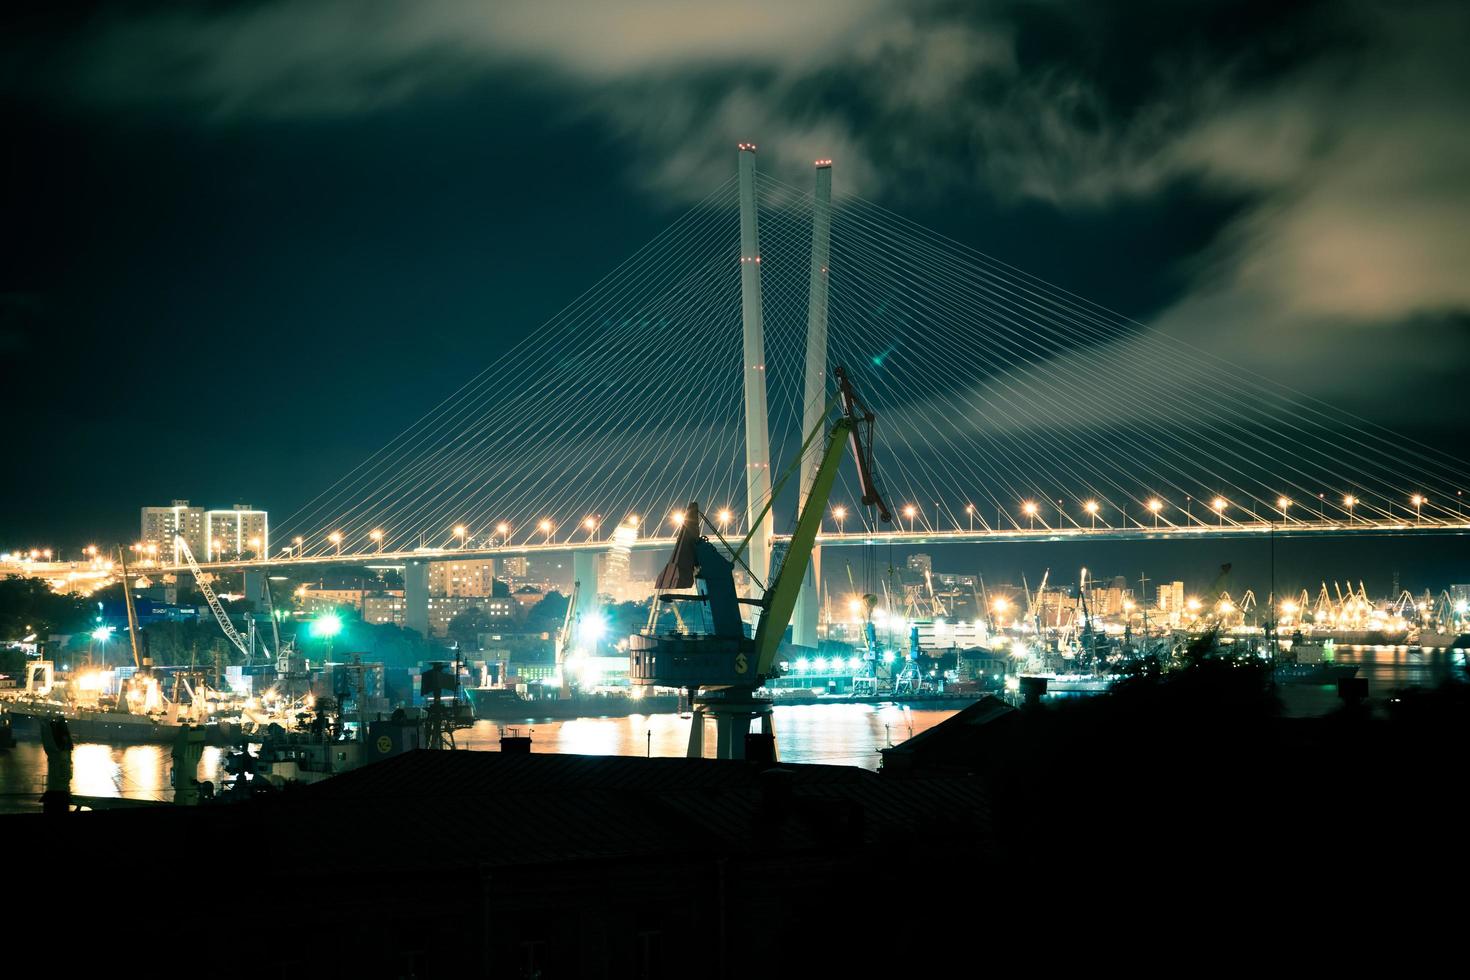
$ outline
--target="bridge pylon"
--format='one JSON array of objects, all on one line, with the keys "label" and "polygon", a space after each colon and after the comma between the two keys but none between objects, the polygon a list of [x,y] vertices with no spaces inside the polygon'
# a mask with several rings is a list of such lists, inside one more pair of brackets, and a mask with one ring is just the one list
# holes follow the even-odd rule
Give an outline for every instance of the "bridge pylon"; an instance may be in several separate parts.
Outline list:
[{"label": "bridge pylon", "polygon": [[[828,392],[826,369],[828,295],[828,274],[830,253],[831,201],[831,160],[817,160],[816,164],[812,222],[812,235],[802,432],[809,433],[820,425],[824,417]],[[812,648],[817,646],[817,629],[819,610],[819,584],[821,580],[821,547],[815,547],[793,616],[792,640],[795,645]],[[815,454],[809,453],[801,460],[799,508],[803,506],[819,460]]]},{"label": "bridge pylon", "polygon": [[757,525],[757,519],[771,491],[770,456],[765,367],[760,258],[755,180],[755,143],[739,143],[738,182],[741,242],[740,258],[743,335],[743,366],[746,452],[747,527],[751,528],[748,566],[764,588],[770,571],[772,529],[775,521],[774,509]]}]

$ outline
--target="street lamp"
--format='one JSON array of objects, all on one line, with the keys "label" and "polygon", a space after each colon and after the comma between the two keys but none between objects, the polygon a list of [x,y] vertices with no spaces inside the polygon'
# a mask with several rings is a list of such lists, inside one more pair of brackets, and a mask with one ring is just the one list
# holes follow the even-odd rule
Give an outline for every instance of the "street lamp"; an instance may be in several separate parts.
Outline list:
[{"label": "street lamp", "polygon": [[343,537],[341,533],[337,531],[333,531],[328,536],[329,542],[334,546],[336,555],[340,556]]},{"label": "street lamp", "polygon": [[1277,501],[1277,506],[1283,517],[1283,523],[1290,523],[1286,512],[1293,502],[1285,496],[1280,496]]},{"label": "street lamp", "polygon": [[1428,501],[1421,494],[1416,494],[1412,496],[1411,501],[1414,507],[1416,516],[1416,524],[1422,521],[1422,505]]},{"label": "street lamp", "polygon": [[716,516],[722,535],[733,517],[731,510],[727,508],[722,508],[717,512]]},{"label": "street lamp", "polygon": [[1091,522],[1091,528],[1095,531],[1096,525],[1097,515],[1099,511],[1099,505],[1097,501],[1093,500],[1089,500],[1084,503],[1084,510],[1089,515]]},{"label": "street lamp", "polygon": [[685,513],[676,509],[670,512],[669,518],[674,527],[678,528],[682,527],[685,519]]},{"label": "street lamp", "polygon": [[378,553],[381,553],[384,545],[384,532],[380,529],[375,529],[369,532],[370,539],[376,544]]},{"label": "street lamp", "polygon": [[847,514],[846,508],[842,506],[835,506],[832,511],[833,518],[837,524],[839,536],[843,533],[843,523]]},{"label": "street lamp", "polygon": [[292,539],[292,543],[295,548],[296,557],[298,558],[302,557],[302,550],[304,542],[302,537],[298,536]]},{"label": "street lamp", "polygon": [[967,503],[965,509],[968,519],[969,531],[974,532],[974,524],[975,506],[971,503]]},{"label": "street lamp", "polygon": [[1219,521],[1219,526],[1223,527],[1223,515],[1225,510],[1228,505],[1226,500],[1221,497],[1216,497],[1212,502],[1212,508],[1217,514]]},{"label": "street lamp", "polygon": [[595,516],[589,515],[582,522],[584,527],[592,540],[596,540],[596,534],[598,523]]},{"label": "street lamp", "polygon": [[1159,514],[1163,506],[1162,501],[1157,498],[1151,498],[1147,503],[1148,510],[1152,512],[1154,519],[1154,527],[1158,528]]},{"label": "street lamp", "polygon": [[1358,502],[1357,498],[1352,495],[1346,495],[1343,499],[1344,506],[1347,511],[1349,519],[1349,523],[1353,523],[1353,508]]},{"label": "street lamp", "polygon": [[917,514],[917,508],[911,504],[905,506],[903,510],[903,515],[909,520],[910,526],[910,531],[912,534],[914,527],[914,520]]},{"label": "street lamp", "polygon": [[464,525],[457,525],[452,528],[452,535],[458,539],[458,546],[461,550],[465,546],[466,540],[467,530]]},{"label": "street lamp", "polygon": [[510,526],[505,522],[499,522],[496,526],[496,533],[500,536],[502,545],[507,544],[510,531]]},{"label": "street lamp", "polygon": [[1029,501],[1025,501],[1022,506],[1023,513],[1028,517],[1028,524],[1030,529],[1034,529],[1034,523],[1038,508],[1035,502]]},{"label": "street lamp", "polygon": [[549,544],[551,541],[551,537],[556,527],[550,519],[541,519],[538,524],[538,530],[545,535],[546,540],[545,543]]}]

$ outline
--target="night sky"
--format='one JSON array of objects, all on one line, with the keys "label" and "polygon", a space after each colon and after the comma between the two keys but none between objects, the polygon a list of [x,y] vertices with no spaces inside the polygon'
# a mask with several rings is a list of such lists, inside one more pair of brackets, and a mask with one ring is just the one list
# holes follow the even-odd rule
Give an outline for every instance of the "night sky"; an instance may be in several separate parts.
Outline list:
[{"label": "night sky", "polygon": [[[737,140],[758,140],[763,170],[804,183],[814,156],[837,159],[837,184],[1075,292],[1463,458],[1468,427],[1460,391],[1470,371],[1470,127],[1465,126],[1470,12],[1457,3],[961,3],[757,0],[749,3],[302,0],[257,4],[137,3],[6,12],[0,31],[0,98],[6,129],[0,328],[10,425],[0,484],[0,546],[78,545],[136,534],[138,506],[184,497],[211,507],[246,502],[287,514],[536,327],[733,172]],[[1392,549],[1406,577],[1470,579],[1459,539]],[[1291,545],[1308,578],[1351,560],[1340,548]],[[1233,558],[1203,550],[1159,556],[1154,573],[1175,574]],[[1092,564],[1136,578],[1141,557],[1127,546]],[[1378,567],[1341,568],[1355,577],[1389,577]]]}]

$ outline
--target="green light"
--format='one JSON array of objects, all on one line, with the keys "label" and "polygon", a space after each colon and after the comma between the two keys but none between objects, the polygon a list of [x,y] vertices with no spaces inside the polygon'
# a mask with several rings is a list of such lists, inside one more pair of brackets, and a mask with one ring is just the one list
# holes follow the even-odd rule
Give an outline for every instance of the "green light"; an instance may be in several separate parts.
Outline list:
[{"label": "green light", "polygon": [[315,637],[328,638],[335,636],[341,631],[342,621],[336,613],[327,613],[313,621],[310,627],[311,635]]}]

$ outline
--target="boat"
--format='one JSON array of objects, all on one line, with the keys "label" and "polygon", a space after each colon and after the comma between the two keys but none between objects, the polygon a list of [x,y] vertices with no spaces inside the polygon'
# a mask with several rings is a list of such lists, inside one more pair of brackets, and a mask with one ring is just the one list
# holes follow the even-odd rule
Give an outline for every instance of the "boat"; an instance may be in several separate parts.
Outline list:
[{"label": "boat", "polygon": [[891,691],[868,694],[817,694],[800,690],[788,693],[777,689],[770,697],[772,706],[797,706],[843,704],[889,705],[937,710],[960,710],[985,696],[986,692],[977,691],[955,692],[917,691],[899,694]]},{"label": "boat", "polygon": [[160,713],[142,714],[101,705],[94,707],[46,698],[17,698],[6,703],[16,737],[40,739],[40,724],[54,720],[64,720],[75,741],[123,744],[172,744],[185,728],[204,727],[207,745],[230,745],[237,736],[236,725],[209,720],[198,726],[187,720],[171,719]]},{"label": "boat", "polygon": [[1415,640],[1415,644],[1422,649],[1470,649],[1470,633],[1460,632],[1447,632],[1426,629],[1420,631]]},{"label": "boat", "polygon": [[680,709],[680,697],[676,694],[647,693],[641,696],[617,693],[578,693],[565,697],[527,698],[512,688],[498,687],[466,687],[461,689],[473,707],[476,719],[511,721],[607,716],[616,717],[640,714],[674,713]]},{"label": "boat", "polygon": [[1104,693],[1122,677],[1117,674],[1045,673],[1019,675],[1021,679],[1031,678],[1046,680],[1045,694],[1086,695]]},{"label": "boat", "polygon": [[1359,665],[1334,663],[1335,645],[1330,639],[1324,642],[1315,640],[1309,641],[1295,637],[1286,646],[1287,652],[1278,656],[1273,664],[1273,678],[1278,683],[1311,684],[1328,684],[1356,676]]}]

